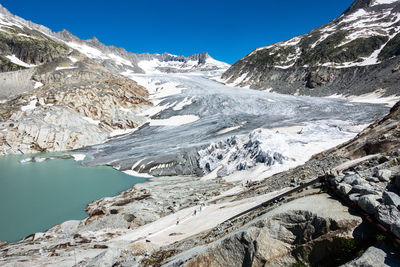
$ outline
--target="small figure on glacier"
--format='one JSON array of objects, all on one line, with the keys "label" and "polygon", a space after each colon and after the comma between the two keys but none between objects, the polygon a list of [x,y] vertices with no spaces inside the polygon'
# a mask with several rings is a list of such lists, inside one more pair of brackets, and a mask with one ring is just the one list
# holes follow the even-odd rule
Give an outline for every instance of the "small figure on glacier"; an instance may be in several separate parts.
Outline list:
[{"label": "small figure on glacier", "polygon": [[177,225],[179,224],[179,218],[177,218],[176,226]]},{"label": "small figure on glacier", "polygon": [[193,217],[194,216],[197,214],[197,210],[195,209],[193,213]]}]

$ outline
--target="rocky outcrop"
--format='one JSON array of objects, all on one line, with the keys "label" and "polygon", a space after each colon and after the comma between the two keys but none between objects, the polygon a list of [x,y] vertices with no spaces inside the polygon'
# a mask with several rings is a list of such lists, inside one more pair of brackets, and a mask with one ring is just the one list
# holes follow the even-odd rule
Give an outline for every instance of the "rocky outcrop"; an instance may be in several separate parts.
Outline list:
[{"label": "rocky outcrop", "polygon": [[256,49],[233,65],[221,77],[228,83],[233,83],[240,86],[249,86],[254,89],[274,91],[279,93],[318,96],[326,96],[335,94],[350,95],[358,95],[378,91],[383,95],[399,95],[398,88],[400,77],[396,70],[400,60],[398,46],[400,38],[398,31],[399,23],[398,19],[400,4],[397,0],[387,4],[358,0],[338,18],[329,23],[311,31],[307,34],[295,37],[289,40]]},{"label": "rocky outcrop", "polygon": [[[166,266],[271,266],[294,265],[298,264],[316,266],[329,262],[333,265],[343,263],[357,250],[357,241],[353,239],[353,234],[356,228],[360,225],[361,221],[360,217],[350,215],[343,212],[335,212],[342,208],[340,203],[327,199],[327,195],[310,196],[290,202],[260,216],[256,216],[255,219],[231,233],[226,234],[236,223],[234,219],[227,226],[221,225],[211,233],[203,233],[207,240],[211,235],[215,241],[204,244],[201,240],[196,247],[188,249],[193,243],[185,241],[172,245],[165,249],[160,249],[165,252],[183,249],[183,253],[177,254],[169,259],[163,259]],[[162,255],[160,251],[151,256]],[[320,212],[329,208],[331,212]]]},{"label": "rocky outcrop", "polygon": [[389,249],[384,245],[378,246],[373,246],[369,248],[359,257],[341,266],[344,267],[369,266],[396,266],[400,265],[400,261],[394,252]]},{"label": "rocky outcrop", "polygon": [[147,91],[132,81],[125,78],[110,75],[107,77],[75,83],[53,83],[39,88],[29,93],[15,98],[5,103],[0,106],[0,115],[3,120],[2,126],[3,130],[0,134],[1,144],[1,153],[28,153],[76,149],[88,145],[104,142],[113,130],[132,129],[143,123],[145,119],[136,115],[142,106],[151,105],[147,98]]},{"label": "rocky outcrop", "polygon": [[[40,32],[26,28],[24,29],[14,26],[4,31],[0,31],[0,39],[1,55],[5,56],[8,55],[14,55],[19,59],[28,64],[40,64],[54,61],[56,59],[68,55],[72,49],[60,42],[58,42],[52,39]],[[29,37],[26,33],[27,30],[29,33]]]},{"label": "rocky outcrop", "polygon": [[[398,152],[391,155],[392,156],[378,157],[374,160],[370,160],[365,163],[356,166],[356,170],[362,170],[357,173],[353,172],[346,172],[340,175],[331,177],[330,181],[342,194],[346,196],[360,207],[364,211],[369,214],[374,216],[377,220],[390,230],[400,239],[400,232],[397,224],[400,220],[400,192],[395,186],[395,177],[391,174],[400,174],[400,167],[399,169],[400,160]],[[378,162],[385,162],[380,164]]]},{"label": "rocky outcrop", "polygon": [[0,73],[0,80],[2,81],[0,84],[0,100],[4,100],[10,97],[12,97],[34,89],[35,82],[32,79],[33,73],[36,71],[33,69],[28,69],[26,70],[12,71]]}]

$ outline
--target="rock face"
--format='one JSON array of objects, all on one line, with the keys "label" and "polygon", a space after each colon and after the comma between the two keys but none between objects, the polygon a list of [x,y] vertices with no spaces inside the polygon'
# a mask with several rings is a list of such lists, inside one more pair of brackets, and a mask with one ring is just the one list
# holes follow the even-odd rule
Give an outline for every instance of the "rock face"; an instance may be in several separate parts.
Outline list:
[{"label": "rock face", "polygon": [[347,267],[366,266],[396,266],[400,264],[400,260],[391,253],[388,250],[385,246],[377,247],[373,246],[369,248],[361,255],[361,256],[341,266]]},{"label": "rock face", "polygon": [[[400,171],[400,143],[398,137],[400,133],[399,123],[400,117],[400,103],[397,103],[392,109],[390,114],[370,126],[359,134],[357,138],[350,142],[341,146],[334,151],[334,154],[344,156],[350,158],[350,164],[338,166],[334,172],[339,172],[330,178],[330,183],[336,187],[340,192],[358,205],[365,212],[372,215],[382,224],[400,239],[400,234],[398,231],[398,222],[400,219],[400,212],[399,208],[400,200],[400,193],[399,189],[396,185],[396,180]],[[346,171],[340,174],[341,169]]]},{"label": "rock face", "polygon": [[241,59],[225,72],[222,77],[227,83],[231,83],[241,86],[249,86],[254,89],[267,90],[281,93],[320,96],[326,96],[335,94],[350,95],[359,95],[376,91],[383,95],[399,95],[398,86],[400,79],[400,74],[398,70],[400,63],[398,50],[400,38],[399,28],[400,22],[400,1],[387,2],[356,0],[350,8],[343,13],[340,17],[329,23],[313,30],[307,34],[295,37],[289,40],[256,49],[247,56]]},{"label": "rock face", "polygon": [[9,71],[0,73],[0,80],[3,82],[0,86],[0,100],[4,100],[8,98],[34,89],[35,82],[31,79],[35,69],[26,69],[28,70]]},{"label": "rock face", "polygon": [[[327,262],[338,263],[345,260],[346,255],[340,255],[343,244],[348,243],[354,230],[362,222],[359,217],[343,213],[336,213],[337,209],[343,208],[339,203],[326,199],[324,195],[311,196],[296,200],[291,203],[285,204],[257,218],[246,225],[214,242],[195,247],[175,256],[166,262],[165,266],[287,266],[307,263],[314,267]],[[183,242],[179,245],[172,245],[170,249],[182,249],[189,245]],[[329,209],[333,212],[320,212],[325,209]],[[218,232],[223,236],[224,229]],[[317,200],[319,207],[315,204]],[[351,253],[350,249],[347,253]]]},{"label": "rock face", "polygon": [[[131,80],[105,73],[92,73],[93,79],[80,78],[79,82],[72,79],[72,82],[66,81],[53,82],[22,95],[16,97],[0,105],[0,113],[3,123],[0,124],[3,130],[0,134],[0,153],[28,153],[76,149],[91,144],[96,144],[105,141],[114,130],[123,130],[135,128],[144,122],[145,118],[136,115],[141,107],[152,104],[147,100],[148,92]],[[72,70],[69,75],[80,76],[79,70]],[[43,74],[39,78],[47,75]]]}]

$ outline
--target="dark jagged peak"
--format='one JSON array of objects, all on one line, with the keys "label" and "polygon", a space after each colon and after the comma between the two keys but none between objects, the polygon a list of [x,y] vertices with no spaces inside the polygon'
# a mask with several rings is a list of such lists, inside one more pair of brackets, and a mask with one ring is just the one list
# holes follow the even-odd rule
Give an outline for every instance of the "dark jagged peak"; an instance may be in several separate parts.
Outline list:
[{"label": "dark jagged peak", "polygon": [[370,7],[374,0],[356,0],[349,8],[345,10],[343,14],[346,15],[348,15],[360,9]]},{"label": "dark jagged peak", "polygon": [[198,61],[200,65],[201,64],[205,64],[208,57],[209,59],[210,55],[206,52],[204,50],[204,52],[197,54],[190,55],[188,58],[190,60]]}]

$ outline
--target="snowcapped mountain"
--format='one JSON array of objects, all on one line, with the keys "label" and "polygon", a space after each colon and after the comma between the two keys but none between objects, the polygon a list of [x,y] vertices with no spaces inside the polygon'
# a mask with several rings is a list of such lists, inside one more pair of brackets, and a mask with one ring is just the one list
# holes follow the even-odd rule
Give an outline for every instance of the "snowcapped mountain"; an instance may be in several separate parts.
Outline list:
[{"label": "snowcapped mountain", "polygon": [[67,56],[73,49],[94,60],[115,73],[119,73],[127,71],[135,73],[143,73],[147,71],[174,72],[183,72],[226,69],[230,66],[225,63],[215,60],[207,53],[195,54],[187,57],[181,56],[177,56],[166,53],[162,54],[148,54],[150,53],[138,54],[129,52],[124,49],[113,46],[107,46],[103,44],[95,37],[88,40],[82,40],[66,30],[58,32],[53,32],[47,27],[30,22],[12,14],[6,9],[0,5],[0,42],[4,48],[0,52],[0,71],[16,70],[34,66],[53,61],[57,58]]},{"label": "snowcapped mountain", "polygon": [[320,96],[333,94],[358,95],[379,90],[383,94],[387,95],[400,94],[398,85],[400,81],[400,49],[400,0],[356,0],[340,17],[329,23],[313,30],[306,34],[278,43],[256,49],[233,65],[222,77],[228,83],[240,86],[292,94],[311,95],[316,95]]}]

